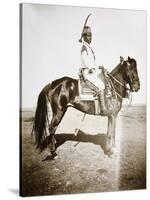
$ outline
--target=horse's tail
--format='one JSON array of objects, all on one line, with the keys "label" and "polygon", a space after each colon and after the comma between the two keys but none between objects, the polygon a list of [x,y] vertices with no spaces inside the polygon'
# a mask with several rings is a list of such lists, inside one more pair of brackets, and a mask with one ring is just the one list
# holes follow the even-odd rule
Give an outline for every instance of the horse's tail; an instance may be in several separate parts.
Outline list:
[{"label": "horse's tail", "polygon": [[32,134],[34,135],[35,143],[36,147],[40,149],[42,144],[46,137],[46,128],[47,112],[47,101],[45,93],[42,91],[39,95],[37,104],[37,108],[36,109],[34,122]]}]

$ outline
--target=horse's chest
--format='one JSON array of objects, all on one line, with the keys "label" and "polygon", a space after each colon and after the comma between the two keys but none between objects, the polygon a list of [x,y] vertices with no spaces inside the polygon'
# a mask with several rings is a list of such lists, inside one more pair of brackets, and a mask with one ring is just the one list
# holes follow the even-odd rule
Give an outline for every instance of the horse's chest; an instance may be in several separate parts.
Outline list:
[{"label": "horse's chest", "polygon": [[105,98],[105,97],[100,99],[95,100],[95,114],[98,115],[106,116],[114,114],[119,112],[120,108],[120,103],[117,99],[112,97],[113,98]]}]

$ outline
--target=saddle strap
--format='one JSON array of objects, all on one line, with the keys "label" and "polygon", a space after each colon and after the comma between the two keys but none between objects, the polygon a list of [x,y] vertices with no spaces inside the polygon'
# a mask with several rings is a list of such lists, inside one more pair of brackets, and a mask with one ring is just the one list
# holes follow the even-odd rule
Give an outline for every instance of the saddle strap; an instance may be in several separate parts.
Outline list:
[{"label": "saddle strap", "polygon": [[95,115],[99,115],[100,113],[100,106],[99,99],[95,99],[94,101],[95,105]]}]

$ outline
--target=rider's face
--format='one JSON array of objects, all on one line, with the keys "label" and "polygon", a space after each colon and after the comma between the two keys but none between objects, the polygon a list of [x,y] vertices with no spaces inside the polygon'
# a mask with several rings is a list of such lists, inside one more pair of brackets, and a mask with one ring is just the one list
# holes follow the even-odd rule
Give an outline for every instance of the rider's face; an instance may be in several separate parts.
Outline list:
[{"label": "rider's face", "polygon": [[89,45],[91,43],[92,39],[92,34],[91,33],[87,33],[84,37],[84,41],[88,43]]}]

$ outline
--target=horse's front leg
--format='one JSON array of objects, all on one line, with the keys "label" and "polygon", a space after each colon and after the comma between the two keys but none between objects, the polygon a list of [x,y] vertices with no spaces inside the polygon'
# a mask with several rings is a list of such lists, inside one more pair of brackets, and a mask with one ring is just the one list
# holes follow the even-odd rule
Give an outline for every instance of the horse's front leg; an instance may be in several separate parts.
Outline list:
[{"label": "horse's front leg", "polygon": [[116,124],[117,118],[117,114],[113,116],[113,120],[112,127],[113,130],[112,135],[112,141],[113,139],[112,144],[112,146],[115,150],[116,146],[116,140],[115,142],[116,133]]},{"label": "horse's front leg", "polygon": [[106,143],[106,153],[110,152],[112,147],[112,117],[110,116],[108,116],[108,123],[107,130]]},{"label": "horse's front leg", "polygon": [[112,154],[114,153],[115,145],[115,135],[116,119],[116,115],[110,115],[112,116],[108,116],[108,126],[107,130],[106,143],[106,153],[108,154]]}]

